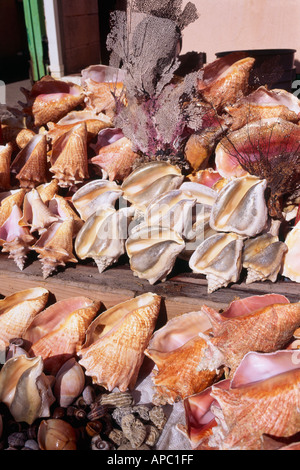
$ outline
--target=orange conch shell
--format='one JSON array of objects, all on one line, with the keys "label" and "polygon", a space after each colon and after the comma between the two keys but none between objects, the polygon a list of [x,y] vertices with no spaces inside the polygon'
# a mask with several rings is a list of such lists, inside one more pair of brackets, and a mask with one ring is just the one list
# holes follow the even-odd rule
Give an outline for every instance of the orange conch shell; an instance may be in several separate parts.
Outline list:
[{"label": "orange conch shell", "polygon": [[87,146],[87,131],[86,124],[82,123],[74,127],[68,132],[57,139],[53,146],[52,153],[50,160],[51,166],[50,171],[58,181],[60,187],[69,187],[81,182],[89,177],[88,167]]},{"label": "orange conch shell", "polygon": [[72,357],[74,357],[84,342],[87,328],[97,313],[100,307],[100,302],[91,300],[85,297],[76,297],[57,302],[49,307],[38,315],[31,323],[23,337],[25,339],[31,343],[31,347],[30,352],[37,356],[42,356],[44,361],[45,370],[52,374],[56,374],[63,364]]},{"label": "orange conch shell", "polygon": [[48,290],[39,287],[18,292],[12,295],[6,297],[2,300],[0,300],[0,345],[2,350],[2,346],[8,346],[10,340],[16,338],[20,338],[26,331],[35,316],[43,310],[47,303],[49,294]]},{"label": "orange conch shell", "polygon": [[11,165],[11,172],[15,174],[20,183],[20,186],[24,188],[33,188],[39,185],[47,182],[48,176],[47,153],[47,140],[45,135],[35,135],[29,142],[19,153]]},{"label": "orange conch shell", "polygon": [[203,352],[207,345],[206,340],[199,336],[199,333],[208,332],[211,328],[211,324],[203,313],[200,311],[186,314],[176,317],[168,322],[164,327],[154,333],[145,354],[155,362],[156,367],[153,371],[153,381],[155,388],[155,394],[152,400],[156,403],[162,403],[167,402],[171,404],[201,391],[214,383],[219,376],[223,373],[221,368],[219,373],[214,370],[196,370]]},{"label": "orange conch shell", "polygon": [[99,150],[98,155],[92,158],[91,161],[94,165],[97,165],[108,174],[110,181],[118,180],[119,181],[123,181],[131,173],[133,165],[138,156],[133,150],[133,146],[130,140],[125,137],[123,137],[118,140],[108,145],[103,147]]},{"label": "orange conch shell", "polygon": [[248,57],[245,58],[245,53],[233,53],[204,66],[202,79],[198,79],[198,90],[204,99],[213,106],[216,111],[220,111],[227,105],[233,104],[244,95],[248,88],[249,75],[255,61],[255,59]]},{"label": "orange conch shell", "polygon": [[52,179],[52,181],[41,185],[36,188],[44,204],[47,204],[50,200],[54,198],[54,196],[58,193],[59,187],[58,182],[56,179]]},{"label": "orange conch shell", "polygon": [[13,148],[12,143],[11,145],[10,143],[5,146],[0,146],[0,190],[9,190],[10,188],[10,167]]},{"label": "orange conch shell", "polygon": [[50,76],[45,76],[40,81],[36,82],[30,92],[24,89],[20,89],[24,93],[28,100],[27,108],[25,108],[25,112],[33,115],[35,126],[39,127],[48,123],[49,122],[56,122],[68,113],[84,102],[84,98],[83,89],[79,86],[73,83],[56,80]]},{"label": "orange conch shell", "polygon": [[58,221],[58,217],[53,214],[42,200],[39,193],[36,189],[32,189],[25,197],[23,207],[23,217],[19,223],[22,226],[26,226],[30,228],[30,232],[32,233],[36,231],[41,235],[49,226]]},{"label": "orange conch shell", "polygon": [[300,303],[289,304],[272,304],[253,311],[245,315],[233,318],[227,318],[218,313],[213,309],[206,306],[202,306],[202,311],[208,315],[213,325],[213,337],[208,340],[209,345],[207,351],[206,357],[200,365],[200,368],[209,368],[212,361],[217,352],[221,353],[220,360],[220,364],[225,365],[230,368],[230,374],[232,375],[239,365],[244,356],[250,351],[257,351],[267,353],[272,352],[285,347],[292,338],[294,332],[300,325]]},{"label": "orange conch shell", "polygon": [[117,386],[121,392],[128,388],[132,389],[136,382],[138,374],[144,358],[144,353],[154,329],[159,314],[161,298],[153,293],[147,293],[111,308],[99,316],[90,326],[87,332],[87,340],[78,354],[80,358],[79,362],[86,370],[86,375],[91,376],[93,381],[111,391]]},{"label": "orange conch shell", "polygon": [[64,266],[69,262],[76,263],[78,262],[73,253],[74,220],[71,217],[62,222],[58,222],[51,225],[49,229],[44,233],[32,248],[32,249],[38,253],[42,264],[43,277],[46,278],[52,274],[59,266]]},{"label": "orange conch shell", "polygon": [[2,193],[0,193],[0,228],[8,218],[10,215],[14,206],[16,205],[21,208],[22,207],[26,191],[25,189],[22,189],[18,190],[14,190]]},{"label": "orange conch shell", "polygon": [[74,227],[73,236],[75,237],[78,233],[84,224],[84,222],[77,214],[73,209],[67,199],[59,195],[55,195],[49,203],[49,207],[50,211],[62,221],[72,218],[74,222]]}]

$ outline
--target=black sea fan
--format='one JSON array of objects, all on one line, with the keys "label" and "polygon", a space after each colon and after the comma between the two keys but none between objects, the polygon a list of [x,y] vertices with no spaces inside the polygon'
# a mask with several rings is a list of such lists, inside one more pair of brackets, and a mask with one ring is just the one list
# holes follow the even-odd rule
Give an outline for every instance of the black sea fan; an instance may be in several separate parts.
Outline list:
[{"label": "black sea fan", "polygon": [[110,65],[122,68],[127,73],[124,82],[124,89],[126,96],[126,106],[119,100],[117,104],[117,114],[115,123],[133,143],[137,151],[149,158],[161,157],[172,158],[182,154],[183,143],[191,131],[201,127],[202,109],[195,104],[197,91],[197,77],[203,72],[194,72],[179,79],[175,74],[180,64],[178,57],[181,45],[181,30],[197,17],[196,7],[190,3],[181,12],[182,0],[168,1],[148,1],[134,0],[128,3],[127,12],[116,11],[112,15],[112,28],[107,40],[107,46],[111,53]]}]

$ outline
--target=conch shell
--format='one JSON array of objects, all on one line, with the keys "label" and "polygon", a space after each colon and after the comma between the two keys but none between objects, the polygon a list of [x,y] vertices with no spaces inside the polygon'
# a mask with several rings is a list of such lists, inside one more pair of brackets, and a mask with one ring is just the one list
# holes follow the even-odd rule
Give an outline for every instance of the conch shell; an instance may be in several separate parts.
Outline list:
[{"label": "conch shell", "polygon": [[155,362],[156,367],[153,371],[153,375],[152,380],[155,387],[155,394],[152,401],[156,403],[166,401],[171,404],[203,390],[216,381],[222,373],[222,369],[218,372],[214,370],[197,370],[201,355],[206,346],[205,340],[199,336],[199,333],[207,333],[211,328],[211,324],[207,317],[201,311],[181,315],[171,320],[163,327],[154,333],[145,352],[146,355]]},{"label": "conch shell", "polygon": [[86,342],[78,354],[80,358],[79,362],[86,370],[86,375],[91,376],[94,382],[111,391],[117,386],[121,392],[128,388],[132,389],[135,385],[140,368],[144,359],[144,352],[153,333],[160,309],[161,298],[155,294],[147,293],[116,306],[101,314],[88,328]]},{"label": "conch shell", "polygon": [[97,265],[100,274],[108,267],[117,262],[120,257],[125,253],[125,244],[128,234],[128,225],[134,214],[133,208],[125,208],[117,211],[112,208],[106,208],[95,213],[88,219],[78,234],[75,241],[75,250],[76,254],[80,259],[93,258]]},{"label": "conch shell", "polygon": [[262,281],[269,280],[275,283],[282,266],[284,256],[288,249],[287,245],[279,240],[278,236],[274,236],[268,232],[253,239],[246,240],[245,242],[243,256],[243,267],[248,270],[246,282],[248,284],[258,281]]},{"label": "conch shell", "polygon": [[75,237],[84,224],[84,221],[80,218],[71,205],[68,200],[68,199],[56,194],[49,202],[48,206],[50,211],[57,217],[60,222],[62,222],[68,219],[73,219],[73,237]]},{"label": "conch shell", "polygon": [[189,265],[193,272],[206,275],[208,284],[208,293],[212,293],[216,290],[222,287],[227,287],[230,283],[238,281],[242,267],[242,261],[243,239],[238,235],[234,233],[217,233],[202,241],[190,258]]},{"label": "conch shell", "polygon": [[285,255],[282,274],[284,276],[295,282],[300,283],[300,265],[299,258],[300,236],[300,221],[294,227],[288,234],[286,238],[285,243],[288,249],[288,251]]},{"label": "conch shell", "polygon": [[139,167],[130,174],[125,180],[122,185],[122,189],[124,193],[123,197],[136,207],[139,211],[144,211],[151,201],[157,196],[174,189],[178,189],[183,182],[184,178],[179,168],[170,164],[163,162],[152,162]]},{"label": "conch shell", "polygon": [[213,188],[218,181],[222,179],[222,177],[217,171],[212,168],[206,168],[206,169],[198,171],[189,175],[188,174],[188,179],[192,182],[193,182],[204,185],[208,187]]},{"label": "conch shell", "polygon": [[68,218],[62,222],[58,222],[51,225],[47,231],[43,234],[37,242],[31,249],[39,253],[38,259],[41,259],[43,275],[45,279],[49,276],[60,266],[64,266],[69,262],[74,263],[78,262],[73,253],[74,220],[73,218]]},{"label": "conch shell", "polygon": [[56,140],[53,146],[50,160],[51,166],[50,171],[58,181],[60,187],[71,187],[76,184],[82,182],[89,177],[88,167],[87,144],[87,131],[86,124],[82,123],[75,126],[69,131]]},{"label": "conch shell", "polygon": [[220,191],[212,208],[210,223],[212,229],[221,232],[233,232],[243,236],[252,237],[262,232],[266,226],[268,219],[268,211],[265,199],[265,192],[267,185],[266,180],[261,180],[251,175],[234,179],[224,186]]},{"label": "conch shell", "polygon": [[56,179],[52,179],[49,183],[46,183],[41,185],[36,188],[41,198],[43,203],[46,204],[57,194],[59,189],[58,182]]},{"label": "conch shell", "polygon": [[22,208],[23,203],[26,192],[26,190],[24,189],[20,189],[18,190],[14,190],[2,193],[0,193],[0,227],[2,226],[9,217],[11,213],[14,206],[16,205],[20,208]]},{"label": "conch shell", "polygon": [[14,205],[10,215],[0,228],[0,245],[3,253],[9,253],[9,258],[12,258],[21,271],[24,269],[25,262],[31,246],[35,242],[35,238],[31,235],[28,227],[20,225],[23,215],[22,210],[16,205]]},{"label": "conch shell", "polygon": [[19,338],[25,333],[35,316],[43,310],[47,304],[49,293],[46,289],[39,287],[18,292],[12,295],[8,296],[2,300],[0,300],[0,346],[8,346],[10,339]]},{"label": "conch shell", "polygon": [[134,162],[136,161],[139,156],[133,150],[133,144],[127,137],[123,137],[118,140],[101,148],[96,156],[91,159],[91,163],[100,167],[108,176],[110,181],[122,181],[129,176],[132,170]]},{"label": "conch shell", "polygon": [[53,214],[42,200],[39,193],[36,189],[32,189],[29,193],[27,193],[24,200],[23,211],[23,217],[20,221],[19,224],[30,228],[30,232],[32,233],[36,231],[41,235],[49,226],[58,221],[58,217]]},{"label": "conch shell", "polygon": [[31,189],[40,185],[48,181],[47,147],[47,140],[45,135],[35,135],[23,149],[18,154],[11,165],[11,170],[12,174],[16,174],[16,177],[19,181],[21,187]]},{"label": "conch shell", "polygon": [[114,182],[102,179],[91,181],[80,188],[72,197],[72,202],[77,211],[80,215],[81,219],[85,221],[97,211],[109,207],[113,207],[118,199],[122,196],[123,192],[121,188]]},{"label": "conch shell", "polygon": [[28,100],[27,107],[23,110],[34,117],[34,124],[37,128],[50,122],[56,122],[78,106],[84,103],[84,98],[83,89],[79,86],[73,83],[64,81],[57,80],[50,76],[44,76],[42,79],[35,83],[30,92],[22,87],[21,90]]},{"label": "conch shell", "polygon": [[0,145],[0,190],[9,190],[10,188],[10,167],[13,148],[12,143],[11,145],[10,143],[5,146]]},{"label": "conch shell", "polygon": [[16,422],[24,422],[30,425],[38,418],[50,416],[50,407],[55,401],[51,388],[50,381],[47,376],[43,373],[43,361],[41,357],[29,358],[21,355],[8,360],[3,366],[0,373],[0,401],[7,405],[11,414]]},{"label": "conch shell", "polygon": [[173,230],[166,227],[155,226],[151,227],[137,226],[131,233],[126,242],[126,248],[130,261],[130,266],[135,276],[137,276],[141,279],[147,279],[151,285],[160,280],[164,282],[174,266],[177,256],[182,252],[185,247],[185,243],[181,236]]},{"label": "conch shell", "polygon": [[217,112],[222,111],[226,105],[233,104],[247,92],[250,72],[256,60],[250,57],[245,57],[245,54],[237,52],[218,59],[204,66],[203,71],[203,77],[198,79],[198,90],[203,99],[207,102],[210,103]]},{"label": "conch shell", "polygon": [[31,344],[30,353],[36,356],[42,356],[44,361],[44,367],[47,372],[55,375],[63,364],[71,358],[75,356],[79,349],[84,343],[87,328],[96,315],[100,307],[100,302],[91,300],[84,297],[76,297],[57,302],[42,312],[32,321],[23,337]]}]

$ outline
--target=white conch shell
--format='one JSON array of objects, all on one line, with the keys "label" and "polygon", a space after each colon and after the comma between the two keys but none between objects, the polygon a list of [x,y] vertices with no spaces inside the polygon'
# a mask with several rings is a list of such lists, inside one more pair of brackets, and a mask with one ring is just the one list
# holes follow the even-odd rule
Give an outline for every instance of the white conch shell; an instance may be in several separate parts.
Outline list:
[{"label": "white conch shell", "polygon": [[177,257],[183,250],[185,246],[185,242],[179,234],[173,230],[166,227],[152,226],[154,227],[142,227],[142,226],[131,232],[126,244],[127,253],[130,259],[130,266],[135,275],[142,279],[147,279],[151,285],[159,280],[164,282],[173,268]]},{"label": "white conch shell", "polygon": [[234,233],[217,233],[202,242],[198,247],[190,259],[189,265],[193,272],[207,275],[208,287],[208,293],[211,293],[220,288],[225,287],[230,283],[238,281],[242,267],[242,260],[243,238]]},{"label": "white conch shell", "polygon": [[269,280],[273,282],[276,282],[278,274],[281,269],[284,255],[288,249],[285,243],[279,241],[278,236],[272,236],[269,232],[253,239],[246,240],[245,243],[243,255],[243,267],[248,270],[246,282],[248,284],[258,281],[262,281]]},{"label": "white conch shell", "polygon": [[72,198],[72,202],[77,211],[80,215],[81,219],[85,221],[98,210],[107,207],[114,207],[116,201],[122,196],[123,192],[120,186],[119,186],[114,182],[102,179],[98,180],[94,180],[86,184],[75,193]]},{"label": "white conch shell", "polygon": [[184,191],[188,195],[192,198],[196,198],[198,204],[202,204],[212,206],[216,199],[218,194],[217,191],[212,188],[199,183],[193,182],[185,182],[180,186],[180,190]]},{"label": "white conch shell", "polygon": [[57,399],[60,406],[65,408],[72,404],[75,400],[82,392],[84,388],[85,384],[85,375],[83,370],[75,358],[71,358],[66,362],[61,367],[56,375],[56,379],[54,389],[54,394]]},{"label": "white conch shell", "polygon": [[43,372],[43,361],[41,357],[29,358],[21,355],[13,358],[7,361],[2,368],[0,374],[0,400],[7,405],[15,421],[20,422],[25,422],[30,425],[38,418],[50,416],[50,406],[56,401],[52,393],[49,379]]},{"label": "white conch shell", "polygon": [[166,162],[152,162],[139,167],[130,174],[124,181],[122,185],[122,189],[124,192],[124,198],[134,205],[139,211],[144,211],[151,201],[156,197],[168,191],[179,188],[183,181],[184,177],[181,173],[180,169]]},{"label": "white conch shell", "polygon": [[288,252],[286,253],[283,266],[283,270],[282,274],[286,277],[295,282],[300,283],[300,222],[298,222],[292,230],[288,234],[286,238],[285,242],[288,248]]},{"label": "white conch shell", "polygon": [[123,208],[118,211],[109,207],[95,213],[87,220],[77,236],[75,242],[75,252],[80,259],[93,258],[97,265],[100,274],[108,267],[117,262],[120,257],[125,253],[125,244],[128,234],[128,225],[134,214],[134,208]]},{"label": "white conch shell", "polygon": [[253,176],[246,176],[239,178],[235,178],[222,188],[212,208],[210,224],[213,229],[220,232],[233,232],[245,236],[251,237],[257,235],[262,232],[266,225],[268,220],[268,212],[265,197],[265,192],[267,184],[266,180],[261,180]]}]

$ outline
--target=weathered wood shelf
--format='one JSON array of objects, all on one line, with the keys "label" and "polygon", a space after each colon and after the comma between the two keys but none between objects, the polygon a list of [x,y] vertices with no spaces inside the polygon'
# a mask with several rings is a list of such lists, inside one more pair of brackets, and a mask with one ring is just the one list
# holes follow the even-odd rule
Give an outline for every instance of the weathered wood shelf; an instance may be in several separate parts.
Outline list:
[{"label": "weathered wood shelf", "polygon": [[261,295],[267,293],[279,293],[287,296],[291,302],[300,302],[300,286],[296,283],[280,280],[275,283],[267,282],[260,282],[247,285],[243,282],[234,284],[229,287],[220,289],[212,294],[207,294],[207,282],[205,277],[181,270],[184,266],[179,265],[166,282],[151,286],[148,282],[135,277],[127,264],[121,264],[111,268],[101,274],[93,263],[85,264],[69,265],[44,281],[42,276],[41,263],[37,260],[33,261],[21,272],[12,260],[1,253],[0,258],[0,296],[6,296],[23,289],[39,286],[44,287],[50,291],[56,301],[70,297],[84,295],[97,300],[101,300],[105,308],[109,308],[114,305],[146,292],[153,292],[163,297],[165,308],[165,316],[169,319],[177,315],[197,310],[204,304],[218,308],[223,308],[237,297],[242,298],[252,295]]}]

